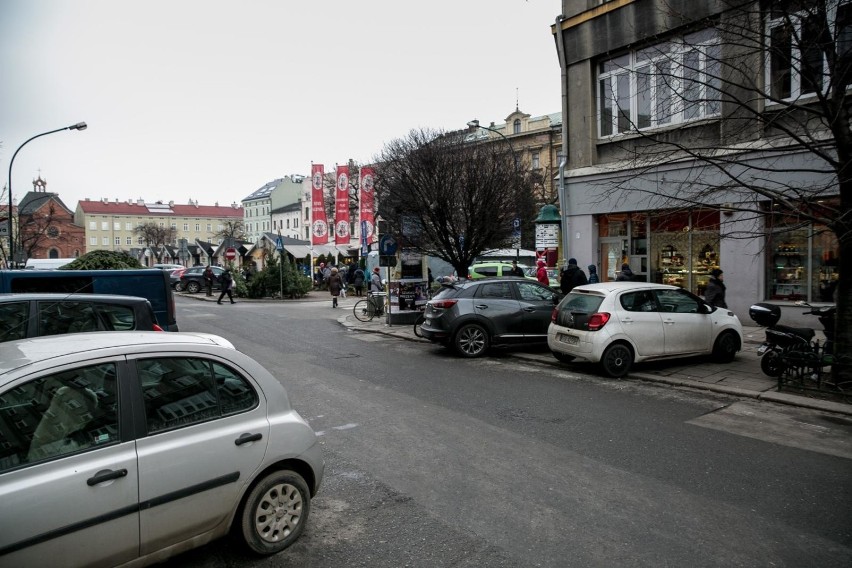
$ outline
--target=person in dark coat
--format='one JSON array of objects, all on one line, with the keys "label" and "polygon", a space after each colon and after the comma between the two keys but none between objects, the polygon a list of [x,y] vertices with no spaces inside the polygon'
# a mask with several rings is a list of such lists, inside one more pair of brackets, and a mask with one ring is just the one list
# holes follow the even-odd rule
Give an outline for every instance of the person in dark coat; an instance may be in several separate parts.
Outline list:
[{"label": "person in dark coat", "polygon": [[704,297],[706,302],[712,306],[727,309],[726,299],[725,301],[726,287],[724,283],[723,271],[717,267],[711,271],[711,275],[706,286]]},{"label": "person in dark coat", "polygon": [[363,296],[363,289],[366,278],[365,274],[362,268],[359,267],[354,270],[353,277],[353,285],[355,289],[356,296]]},{"label": "person in dark coat", "polygon": [[330,275],[327,282],[330,293],[332,297],[332,307],[334,308],[338,307],[338,298],[344,285],[343,280],[337,268],[330,268]]},{"label": "person in dark coat", "polygon": [[221,293],[217,301],[218,304],[222,305],[222,300],[226,294],[230,300],[230,304],[234,304],[233,293],[232,288],[234,283],[230,269],[226,269],[223,274],[219,277],[221,286]]},{"label": "person in dark coat", "polygon": [[581,270],[577,264],[577,260],[573,258],[569,259],[567,268],[562,272],[560,280],[560,288],[563,294],[569,294],[574,287],[588,283],[585,273]]},{"label": "person in dark coat", "polygon": [[587,267],[589,272],[588,281],[589,284],[598,283],[600,282],[599,275],[598,277],[596,265],[591,264]]},{"label": "person in dark coat", "polygon": [[511,276],[524,277],[525,275],[522,269],[517,265],[517,261],[513,259],[511,269],[509,270],[508,275]]},{"label": "person in dark coat", "polygon": [[203,273],[203,277],[205,285],[206,291],[206,296],[213,296],[212,291],[215,275],[210,265],[208,265]]},{"label": "person in dark coat", "polygon": [[620,274],[617,276],[616,281],[632,281],[634,275],[628,264],[624,263],[622,265]]}]

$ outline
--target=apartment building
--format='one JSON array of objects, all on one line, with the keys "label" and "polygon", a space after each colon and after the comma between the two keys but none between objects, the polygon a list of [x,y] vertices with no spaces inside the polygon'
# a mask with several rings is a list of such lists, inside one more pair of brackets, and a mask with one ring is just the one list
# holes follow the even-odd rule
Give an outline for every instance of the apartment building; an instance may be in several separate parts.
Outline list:
[{"label": "apartment building", "polygon": [[[273,223],[273,212],[279,215],[286,206],[301,202],[304,198],[303,182],[305,181],[305,176],[294,174],[268,182],[250,194],[242,200],[244,215],[244,228],[247,241],[256,242],[265,232],[274,232],[282,228],[277,217]],[[300,218],[291,214],[283,217],[279,221],[290,220],[290,224],[299,224]]]},{"label": "apartment building", "polygon": [[146,203],[143,199],[122,201],[105,199],[97,201],[87,199],[78,202],[74,217],[75,223],[85,228],[86,251],[101,250],[141,251],[145,246],[144,240],[133,232],[135,228],[146,223],[156,223],[162,227],[170,227],[175,230],[175,240],[171,245],[176,246],[180,239],[187,239],[191,244],[198,240],[220,244],[222,239],[215,235],[224,229],[228,222],[243,220],[243,209],[235,203],[227,206],[213,205],[201,205],[196,200],[184,205],[160,202]]},{"label": "apartment building", "polygon": [[[852,5],[844,1],[742,3],[713,0],[563,0],[561,21],[553,26],[563,76],[563,108],[568,160],[561,211],[567,257],[597,264],[602,280],[613,280],[625,261],[642,280],[674,284],[702,295],[711,269],[723,268],[730,307],[747,322],[749,304],[763,300],[792,304],[794,300],[830,301],[839,268],[839,241],[823,220],[842,210],[836,177],[831,165],[832,136],[818,116],[830,116],[832,97],[840,80],[840,106],[849,76]],[[833,44],[841,56],[833,69],[823,50]],[[806,43],[812,35],[821,42]]]}]

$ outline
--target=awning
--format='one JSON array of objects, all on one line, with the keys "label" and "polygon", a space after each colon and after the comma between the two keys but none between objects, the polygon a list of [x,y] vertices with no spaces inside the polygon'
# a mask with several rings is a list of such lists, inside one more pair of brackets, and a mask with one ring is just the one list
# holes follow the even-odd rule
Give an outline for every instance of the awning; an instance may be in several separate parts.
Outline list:
[{"label": "awning", "polygon": [[311,252],[310,248],[304,245],[284,244],[283,247],[285,250],[295,258],[302,259],[308,256]]}]

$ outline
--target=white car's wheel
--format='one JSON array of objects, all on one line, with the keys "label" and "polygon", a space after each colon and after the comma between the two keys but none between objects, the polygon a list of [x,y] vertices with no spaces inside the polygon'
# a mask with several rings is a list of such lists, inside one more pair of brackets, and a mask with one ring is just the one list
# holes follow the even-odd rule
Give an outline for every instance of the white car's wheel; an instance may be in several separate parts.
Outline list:
[{"label": "white car's wheel", "polygon": [[630,347],[624,343],[614,343],[605,350],[601,358],[600,363],[603,370],[608,376],[615,378],[620,378],[624,376],[628,373],[633,362],[633,353]]}]

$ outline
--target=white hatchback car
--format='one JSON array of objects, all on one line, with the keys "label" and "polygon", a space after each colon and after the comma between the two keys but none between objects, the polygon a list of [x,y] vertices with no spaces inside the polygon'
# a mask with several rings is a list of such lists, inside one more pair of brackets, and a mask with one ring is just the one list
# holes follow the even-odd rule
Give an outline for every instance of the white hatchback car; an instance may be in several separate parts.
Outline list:
[{"label": "white hatchback car", "polygon": [[558,360],[568,362],[577,359],[600,363],[604,372],[611,377],[623,377],[634,362],[647,360],[711,354],[719,361],[730,362],[741,348],[743,340],[741,323],[735,314],[726,309],[714,308],[692,293],[674,286],[636,282],[608,282],[575,287],[554,310],[548,332],[548,346]]},{"label": "white hatchback car", "polygon": [[102,332],[10,341],[0,344],[0,566],[147,566],[231,532],[257,554],[273,554],[292,544],[303,531],[325,467],[314,430],[291,408],[285,389],[275,377],[225,339],[207,334],[139,332]]}]

